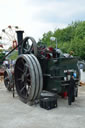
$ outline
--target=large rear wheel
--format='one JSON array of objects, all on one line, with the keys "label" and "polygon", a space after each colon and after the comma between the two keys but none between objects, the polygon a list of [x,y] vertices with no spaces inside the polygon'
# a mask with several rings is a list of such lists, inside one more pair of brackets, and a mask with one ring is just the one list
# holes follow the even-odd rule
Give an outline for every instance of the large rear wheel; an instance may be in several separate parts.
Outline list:
[{"label": "large rear wheel", "polygon": [[[16,61],[15,66],[14,76],[15,78],[15,84],[17,92],[21,99],[26,103],[29,101],[33,101],[37,99],[39,97],[40,89],[41,91],[40,86],[43,84],[40,84],[40,80],[43,81],[40,78],[41,75],[42,77],[42,74],[40,75],[39,69],[38,69],[40,65],[38,66],[36,62],[33,58],[32,56],[34,55],[23,54],[21,55],[20,55]],[[36,59],[38,62],[37,58]]]},{"label": "large rear wheel", "polygon": [[39,86],[37,96],[37,98],[39,98],[43,88],[43,79],[42,70],[39,62],[37,58],[32,54],[31,55],[31,56],[33,59],[36,65],[36,68],[38,72],[39,76]]}]

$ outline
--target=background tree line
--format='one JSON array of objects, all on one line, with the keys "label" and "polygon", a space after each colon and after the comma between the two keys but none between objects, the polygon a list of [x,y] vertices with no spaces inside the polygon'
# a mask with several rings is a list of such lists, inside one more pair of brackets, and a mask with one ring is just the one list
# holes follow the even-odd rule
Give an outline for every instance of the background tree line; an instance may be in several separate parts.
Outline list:
[{"label": "background tree line", "polygon": [[76,22],[72,22],[72,24],[68,25],[66,28],[62,29],[56,29],[54,32],[50,31],[46,33],[43,34],[43,37],[38,41],[44,42],[42,43],[48,46],[53,45],[54,48],[55,46],[54,42],[53,44],[51,44],[50,37],[53,36],[57,38],[58,45],[58,49],[59,48],[65,53],[70,53],[70,51],[73,51],[73,54],[80,57],[80,58],[85,60],[85,21],[80,21]]},{"label": "background tree line", "polygon": [[[85,60],[85,21],[80,21],[76,22],[73,22],[65,28],[63,29],[57,29],[53,31],[55,32],[50,31],[46,33],[44,33],[42,38],[38,40],[40,41],[38,42],[44,42],[42,43],[48,46],[50,46],[50,45],[54,47],[55,47],[56,44],[55,43],[51,43],[50,38],[51,37],[53,36],[57,38],[57,42],[58,48],[59,48],[65,53],[70,53],[70,51],[73,51],[73,55],[78,56],[82,59]],[[12,60],[16,59],[18,55],[17,51],[16,51],[12,53],[13,54],[9,56],[9,59],[13,59]],[[3,51],[5,50],[1,50],[0,53],[0,61],[1,59],[4,55]],[[8,51],[11,50],[10,47]]]}]

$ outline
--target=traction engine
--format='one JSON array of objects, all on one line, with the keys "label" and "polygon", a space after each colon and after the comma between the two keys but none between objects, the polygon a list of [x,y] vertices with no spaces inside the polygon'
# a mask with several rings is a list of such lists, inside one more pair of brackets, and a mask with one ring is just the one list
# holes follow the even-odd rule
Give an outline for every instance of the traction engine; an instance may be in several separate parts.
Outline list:
[{"label": "traction engine", "polygon": [[67,92],[70,81],[71,75],[74,74],[75,74],[76,90],[76,96],[78,92],[78,87],[80,79],[80,74],[79,69],[77,64],[78,60],[77,57],[74,57],[69,55],[67,56],[61,52],[61,50],[56,47],[56,48],[51,47],[47,47],[43,45],[38,45],[33,37],[25,37],[23,40],[23,31],[19,31],[17,32],[18,44],[18,52],[19,54],[17,59],[16,60],[14,68],[12,72],[8,68],[4,73],[4,83],[8,90],[10,90],[13,88],[13,84],[15,85],[17,93],[22,101],[26,102],[24,103],[36,101],[38,99],[40,99],[43,89],[46,92],[55,92],[58,94],[64,94]]}]

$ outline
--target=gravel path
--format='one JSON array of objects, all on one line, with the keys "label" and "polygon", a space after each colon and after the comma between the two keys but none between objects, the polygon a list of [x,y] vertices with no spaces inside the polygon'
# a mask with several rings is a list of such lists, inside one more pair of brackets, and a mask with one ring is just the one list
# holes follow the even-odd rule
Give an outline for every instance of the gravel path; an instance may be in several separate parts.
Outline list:
[{"label": "gravel path", "polygon": [[58,107],[54,109],[50,110],[41,109],[39,105],[30,106],[20,101],[17,95],[16,96],[15,98],[12,97],[12,93],[7,91],[5,87],[4,86],[3,82],[1,83],[0,84],[0,128],[85,128],[85,86],[79,87],[79,95],[75,102],[70,106],[68,105],[68,101],[67,99],[63,99],[59,97],[58,100]]}]

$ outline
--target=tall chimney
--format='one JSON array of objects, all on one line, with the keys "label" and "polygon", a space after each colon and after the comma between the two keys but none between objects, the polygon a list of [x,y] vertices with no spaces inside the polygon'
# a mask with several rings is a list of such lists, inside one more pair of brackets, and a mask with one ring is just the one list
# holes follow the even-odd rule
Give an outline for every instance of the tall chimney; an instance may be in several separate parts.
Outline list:
[{"label": "tall chimney", "polygon": [[[20,44],[23,39],[23,35],[24,31],[20,30],[15,32],[17,33],[17,38],[18,46]],[[18,48],[18,55],[22,54],[21,47],[22,47],[21,44]]]}]

